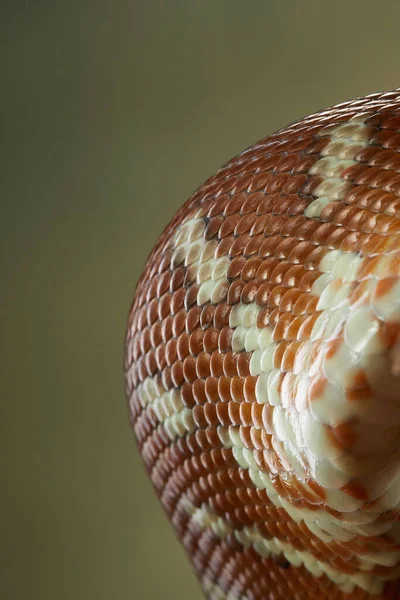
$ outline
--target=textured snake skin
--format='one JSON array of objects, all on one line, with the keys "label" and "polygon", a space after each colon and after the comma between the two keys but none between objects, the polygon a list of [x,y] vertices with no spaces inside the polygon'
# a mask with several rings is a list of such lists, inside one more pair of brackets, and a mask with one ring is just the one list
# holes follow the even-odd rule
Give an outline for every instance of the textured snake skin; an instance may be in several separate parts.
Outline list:
[{"label": "textured snake skin", "polygon": [[147,472],[210,600],[325,600],[400,598],[400,524],[400,275],[400,89],[348,102],[306,118],[258,142],[225,165],[189,198],[162,234],[148,260],[138,284],[127,322],[125,373],[131,420]]}]

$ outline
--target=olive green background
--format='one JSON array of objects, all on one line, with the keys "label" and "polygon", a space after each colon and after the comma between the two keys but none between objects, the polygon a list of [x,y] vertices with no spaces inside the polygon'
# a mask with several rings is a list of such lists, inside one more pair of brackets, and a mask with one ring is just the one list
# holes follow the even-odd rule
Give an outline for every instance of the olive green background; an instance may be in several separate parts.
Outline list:
[{"label": "olive green background", "polygon": [[400,86],[400,3],[395,0],[276,1],[212,0],[88,1],[8,2],[0,7],[1,47],[0,267],[1,359],[1,519],[0,596],[8,600],[154,600],[199,600],[203,596],[145,476],[128,423],[122,376],[124,325],[134,286],[150,248],[176,209],[221,164],[259,138],[311,112],[352,97]]}]

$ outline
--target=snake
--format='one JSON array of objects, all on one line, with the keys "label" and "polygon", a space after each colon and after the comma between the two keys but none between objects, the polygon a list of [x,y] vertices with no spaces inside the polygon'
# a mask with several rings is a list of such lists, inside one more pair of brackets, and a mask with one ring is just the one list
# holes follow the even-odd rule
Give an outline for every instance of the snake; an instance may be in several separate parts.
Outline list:
[{"label": "snake", "polygon": [[126,326],[124,372],[129,418],[143,463],[165,512],[193,568],[205,597],[211,600],[390,600],[400,596],[400,88],[357,98],[307,116],[260,140],[225,164],[183,204],[159,237],[135,286]]}]

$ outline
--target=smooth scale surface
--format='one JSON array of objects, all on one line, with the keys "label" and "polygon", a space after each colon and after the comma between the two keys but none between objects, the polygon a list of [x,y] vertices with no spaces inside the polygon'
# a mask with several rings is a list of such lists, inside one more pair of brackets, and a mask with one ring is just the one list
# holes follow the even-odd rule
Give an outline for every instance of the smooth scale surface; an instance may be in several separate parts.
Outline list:
[{"label": "smooth scale surface", "polygon": [[184,546],[208,598],[215,600],[320,600],[396,598],[400,568],[400,443],[400,92],[396,90],[342,104],[299,121],[257,143],[224,166],[191,196],[164,231],[150,256],[136,290],[127,325],[125,371],[131,421],[144,462],[163,505]]}]

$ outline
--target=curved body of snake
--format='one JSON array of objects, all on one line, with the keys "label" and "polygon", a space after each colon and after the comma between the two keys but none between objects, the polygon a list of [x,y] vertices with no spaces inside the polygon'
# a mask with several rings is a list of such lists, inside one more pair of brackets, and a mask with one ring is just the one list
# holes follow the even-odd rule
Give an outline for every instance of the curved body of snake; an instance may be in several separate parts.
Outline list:
[{"label": "curved body of snake", "polygon": [[296,122],[259,142],[230,161],[193,194],[168,225],[151,254],[137,286],[127,325],[125,375],[131,422],[147,470],[164,507],[190,559],[207,597],[214,600],[303,600],[387,599],[400,597],[400,326],[400,89],[344,103]]}]

